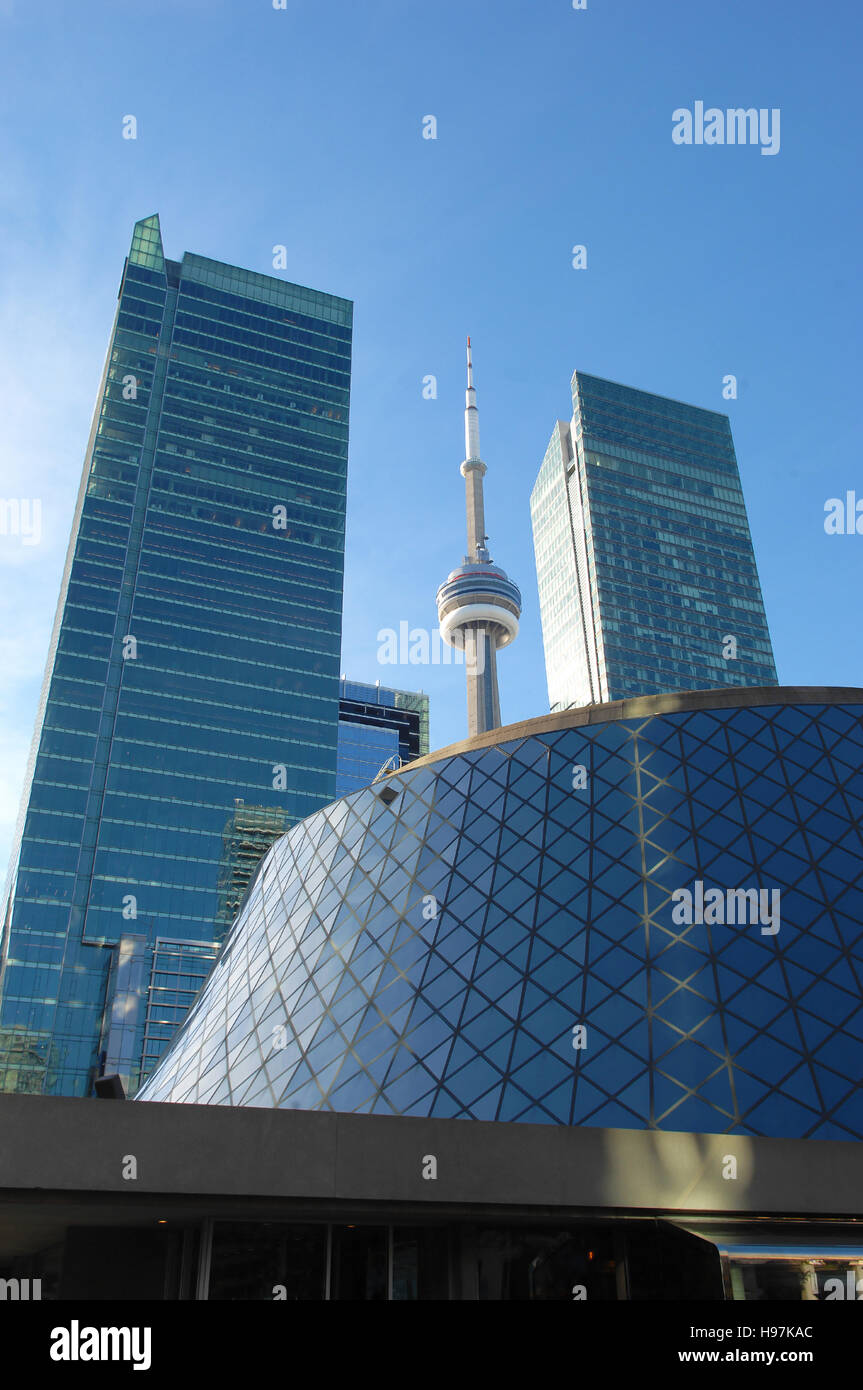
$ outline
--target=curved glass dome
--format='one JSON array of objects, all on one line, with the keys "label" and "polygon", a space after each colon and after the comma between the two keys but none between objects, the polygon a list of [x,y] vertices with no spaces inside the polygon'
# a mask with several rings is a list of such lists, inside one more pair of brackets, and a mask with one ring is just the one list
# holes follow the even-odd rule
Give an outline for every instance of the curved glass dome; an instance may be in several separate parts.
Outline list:
[{"label": "curved glass dome", "polygon": [[427,758],[299,822],[271,848],[214,970],[181,1032],[136,1099],[798,1137],[863,1139],[863,692],[766,688],[653,697],[550,716],[490,732]]}]

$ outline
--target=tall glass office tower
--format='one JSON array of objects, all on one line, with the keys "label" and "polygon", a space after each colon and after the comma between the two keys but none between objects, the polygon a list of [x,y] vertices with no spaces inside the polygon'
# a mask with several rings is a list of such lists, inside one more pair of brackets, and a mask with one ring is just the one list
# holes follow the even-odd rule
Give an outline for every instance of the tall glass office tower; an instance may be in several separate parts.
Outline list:
[{"label": "tall glass office tower", "polygon": [[5,904],[0,1005],[0,1085],[75,1095],[86,1094],[101,1064],[134,1069],[145,1026],[129,1002],[144,995],[155,955],[192,959],[195,942],[213,946],[225,869],[225,828],[242,802],[294,823],[335,797],[352,311],[349,301],[187,253],[180,263],[165,259],[156,216],[136,223],[87,451],[51,646]]},{"label": "tall glass office tower", "polygon": [[728,417],[577,372],[572,377],[573,417],[555,426],[530,499],[549,694],[551,711],[666,691],[777,684],[777,676]]}]

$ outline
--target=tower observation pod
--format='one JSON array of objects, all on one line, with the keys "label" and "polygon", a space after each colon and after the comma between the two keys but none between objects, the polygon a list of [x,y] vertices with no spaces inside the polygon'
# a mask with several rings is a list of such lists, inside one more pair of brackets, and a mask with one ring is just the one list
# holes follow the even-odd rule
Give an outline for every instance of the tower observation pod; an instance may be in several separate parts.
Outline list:
[{"label": "tower observation pod", "polygon": [[465,458],[460,467],[466,485],[467,553],[461,566],[451,572],[437,591],[437,608],[441,636],[451,647],[464,652],[467,681],[468,731],[470,736],[500,727],[501,722],[496,663],[497,650],[510,644],[518,634],[522,600],[519,589],[491,560],[486,544],[483,491],[483,480],[487,467],[480,457],[479,424],[473,376],[471,342],[467,339],[467,381],[465,419]]}]

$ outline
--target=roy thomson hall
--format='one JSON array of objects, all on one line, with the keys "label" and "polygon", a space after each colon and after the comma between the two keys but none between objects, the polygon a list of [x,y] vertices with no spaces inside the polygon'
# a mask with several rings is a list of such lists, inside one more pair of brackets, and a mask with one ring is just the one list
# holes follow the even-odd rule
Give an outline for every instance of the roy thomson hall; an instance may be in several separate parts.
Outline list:
[{"label": "roy thomson hall", "polygon": [[863,993],[863,690],[765,687],[657,695],[572,709],[492,730],[415,761],[301,820],[267,852],[212,973],[174,1042],[135,1100],[0,1095],[0,1268],[7,1297],[205,1299],[834,1299],[863,1295]]}]

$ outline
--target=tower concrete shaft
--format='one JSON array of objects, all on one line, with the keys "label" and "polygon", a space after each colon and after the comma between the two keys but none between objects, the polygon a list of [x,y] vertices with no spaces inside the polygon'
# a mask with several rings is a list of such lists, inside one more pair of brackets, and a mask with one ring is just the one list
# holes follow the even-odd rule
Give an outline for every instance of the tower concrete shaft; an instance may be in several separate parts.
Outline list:
[{"label": "tower concrete shaft", "polygon": [[483,484],[482,480],[486,470],[486,465],[479,460],[464,461],[461,466],[461,471],[466,481],[467,558],[472,561],[482,559],[486,541],[484,509]]},{"label": "tower concrete shaft", "polygon": [[499,727],[501,723],[496,657],[495,625],[491,624],[464,630],[467,690],[468,735],[472,736]]}]

